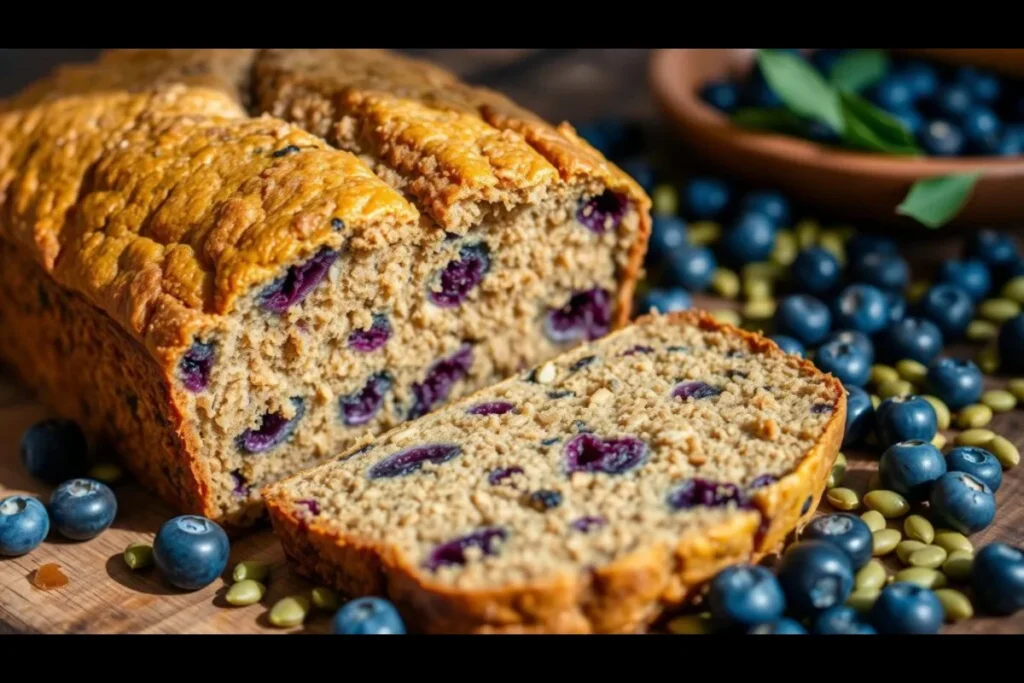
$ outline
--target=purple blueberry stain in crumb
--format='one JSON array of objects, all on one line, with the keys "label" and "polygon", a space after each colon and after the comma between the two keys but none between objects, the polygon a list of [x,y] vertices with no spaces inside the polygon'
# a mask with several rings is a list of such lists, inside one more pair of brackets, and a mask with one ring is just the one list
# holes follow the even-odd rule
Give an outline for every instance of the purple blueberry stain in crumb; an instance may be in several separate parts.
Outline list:
[{"label": "purple blueberry stain in crumb", "polygon": [[654,352],[654,349],[652,347],[644,345],[636,345],[626,350],[620,355],[625,356],[630,356],[640,354],[650,354]]},{"label": "purple blueberry stain in crumb", "polygon": [[490,485],[498,485],[515,474],[519,474],[523,473],[523,468],[516,466],[496,469],[489,472],[487,480]]},{"label": "purple blueberry stain in crumb", "polygon": [[308,295],[323,279],[331,266],[339,256],[338,252],[325,247],[305,263],[290,267],[285,275],[267,287],[261,294],[261,308],[272,313],[282,314],[292,306],[302,302]]},{"label": "purple blueberry stain in crumb", "polygon": [[234,484],[232,491],[234,495],[243,497],[248,496],[250,492],[250,488],[248,485],[248,480],[241,474],[239,470],[234,470],[230,473]]},{"label": "purple blueberry stain in crumb", "polygon": [[343,220],[339,218],[333,218],[331,221],[331,226],[334,230],[339,232],[344,230],[346,226]]},{"label": "purple blueberry stain in crumb", "polygon": [[296,500],[296,505],[304,507],[311,515],[315,516],[320,514],[321,509],[319,504],[316,500],[309,499]]},{"label": "purple blueberry stain in crumb", "polygon": [[755,478],[748,486],[748,490],[753,490],[768,486],[774,483],[778,480],[776,476],[769,474],[762,474]]},{"label": "purple blueberry stain in crumb", "polygon": [[584,516],[573,521],[570,526],[574,529],[583,533],[587,533],[595,529],[602,527],[607,524],[607,520],[603,517],[599,516]]},{"label": "purple blueberry stain in crumb", "polygon": [[816,403],[811,406],[810,411],[813,414],[818,415],[833,412],[834,409],[832,405],[825,403]]},{"label": "purple blueberry stain in crumb", "polygon": [[695,507],[721,507],[735,502],[738,506],[742,501],[739,487],[731,483],[722,483],[699,478],[694,478],[685,481],[671,492],[668,497],[668,504],[672,509],[677,510],[689,509]]},{"label": "purple blueberry stain in crumb", "polygon": [[713,387],[702,381],[687,381],[679,384],[674,388],[671,394],[673,398],[679,398],[685,400],[692,398],[696,400],[717,396],[722,393],[720,389]]},{"label": "purple blueberry stain in crumb", "polygon": [[494,401],[477,404],[466,410],[467,414],[480,416],[495,415],[501,415],[512,411],[516,407],[513,403],[502,401]]},{"label": "purple blueberry stain in crumb", "polygon": [[489,248],[483,242],[462,247],[458,259],[450,261],[440,273],[439,279],[440,291],[430,291],[429,300],[439,307],[450,308],[459,306],[468,296],[471,291],[478,286],[490,269],[491,263]]},{"label": "purple blueberry stain in crumb", "polygon": [[393,377],[386,371],[381,371],[370,376],[363,388],[339,399],[339,404],[343,422],[347,426],[359,426],[368,423],[379,411],[383,405],[387,393],[393,385]]},{"label": "purple blueberry stain in crumb", "polygon": [[624,473],[640,465],[647,454],[647,446],[642,440],[632,437],[602,438],[590,433],[581,433],[571,439],[564,448],[567,472],[589,472],[615,475]]},{"label": "purple blueberry stain in crumb", "polygon": [[597,355],[590,355],[579,359],[572,364],[569,369],[570,373],[576,372],[594,363],[597,359]]},{"label": "purple blueberry stain in crumb", "polygon": [[628,205],[626,196],[607,190],[600,195],[581,202],[576,214],[577,220],[590,231],[597,234],[602,234],[609,230],[617,228],[625,213]]},{"label": "purple blueberry stain in crumb", "polygon": [[189,391],[195,393],[201,392],[207,388],[214,361],[215,351],[215,346],[210,343],[195,342],[183,356],[180,362],[179,367],[182,384]]},{"label": "purple blueberry stain in crumb", "polygon": [[559,343],[583,340],[592,341],[606,335],[610,329],[611,315],[611,298],[606,290],[598,288],[574,293],[565,305],[548,313],[545,324],[545,332],[550,339]]},{"label": "purple blueberry stain in crumb", "polygon": [[576,396],[574,392],[570,390],[556,390],[546,393],[549,399],[555,400],[572,396]]},{"label": "purple blueberry stain in crumb", "polygon": [[404,476],[420,470],[424,463],[442,464],[458,456],[462,451],[461,446],[450,444],[428,444],[407,449],[391,455],[378,462],[369,469],[367,475],[370,479],[389,478]]},{"label": "purple blueberry stain in crumb", "polygon": [[420,383],[414,383],[411,388],[414,398],[413,404],[409,411],[408,419],[416,419],[431,411],[436,405],[446,401],[454,385],[466,377],[472,365],[473,359],[472,347],[465,345],[453,355],[435,362],[427,371],[425,379]]},{"label": "purple blueberry stain in crumb", "polygon": [[424,563],[425,568],[434,571],[443,566],[463,565],[467,562],[466,551],[472,548],[478,549],[485,555],[493,555],[497,553],[499,543],[507,538],[507,533],[504,529],[497,527],[486,527],[438,545],[432,551]]},{"label": "purple blueberry stain in crumb", "polygon": [[392,329],[387,316],[380,314],[373,314],[372,323],[369,329],[354,330],[349,336],[347,343],[348,348],[360,352],[366,353],[374,351],[383,347],[391,336]]},{"label": "purple blueberry stain in crumb", "polygon": [[267,413],[262,417],[261,426],[257,429],[250,429],[243,432],[236,440],[237,446],[241,451],[250,454],[258,454],[268,451],[289,439],[294,432],[305,411],[305,402],[298,398],[293,398],[292,402],[295,407],[295,415],[290,419],[286,418],[280,413]]},{"label": "purple blueberry stain in crumb", "polygon": [[561,439],[560,437],[552,437],[545,439],[540,442],[542,446],[547,447],[560,443]]},{"label": "purple blueberry stain in crumb", "polygon": [[526,502],[527,506],[539,512],[545,512],[558,506],[563,502],[563,497],[560,492],[552,490],[537,490],[529,494],[526,498]]}]

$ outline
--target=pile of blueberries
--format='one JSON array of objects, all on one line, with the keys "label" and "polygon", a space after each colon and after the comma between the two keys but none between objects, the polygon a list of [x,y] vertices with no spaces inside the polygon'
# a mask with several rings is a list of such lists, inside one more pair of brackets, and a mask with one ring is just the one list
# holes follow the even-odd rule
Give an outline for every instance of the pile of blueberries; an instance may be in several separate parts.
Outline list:
[{"label": "pile of blueberries", "polygon": [[[891,60],[889,72],[865,93],[868,99],[894,116],[918,141],[923,151],[932,156],[1015,156],[1024,153],[1024,84],[972,66],[953,67],[921,60],[895,57]],[[706,84],[701,92],[704,101],[730,115],[742,107],[781,108],[783,103],[769,86],[760,70],[755,67],[746,82],[717,81]],[[809,60],[827,78],[838,61],[848,50],[824,49],[810,53]],[[823,142],[835,142],[835,136],[824,126],[811,127],[811,136]],[[797,54],[799,50],[785,50]]]}]

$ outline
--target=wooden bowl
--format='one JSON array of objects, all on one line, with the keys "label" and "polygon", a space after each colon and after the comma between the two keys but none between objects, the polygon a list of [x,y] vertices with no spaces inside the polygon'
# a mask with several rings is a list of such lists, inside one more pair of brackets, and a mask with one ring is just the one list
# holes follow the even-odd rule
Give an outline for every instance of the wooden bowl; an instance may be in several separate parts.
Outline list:
[{"label": "wooden bowl", "polygon": [[[791,136],[745,130],[733,125],[726,116],[703,101],[698,90],[709,80],[743,75],[751,66],[756,51],[736,49],[677,49],[656,51],[651,57],[650,76],[654,96],[688,144],[712,165],[755,184],[778,188],[804,203],[856,219],[894,226],[921,226],[914,220],[897,215],[895,210],[915,181],[932,176],[978,171],[982,173],[968,203],[951,225],[994,225],[1008,227],[1016,223],[1024,224],[1024,157],[909,158],[833,148]],[[1024,50],[902,50],[946,62],[971,63],[1000,71],[1008,75],[1024,76]]]}]

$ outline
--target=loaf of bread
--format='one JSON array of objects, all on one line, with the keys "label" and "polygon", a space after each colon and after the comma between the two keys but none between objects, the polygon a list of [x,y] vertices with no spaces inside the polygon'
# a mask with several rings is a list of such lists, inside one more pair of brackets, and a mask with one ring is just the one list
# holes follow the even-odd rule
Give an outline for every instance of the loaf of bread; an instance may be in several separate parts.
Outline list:
[{"label": "loaf of bread", "polygon": [[635,325],[564,355],[343,453],[336,460],[268,487],[265,494],[273,525],[297,571],[351,595],[375,594],[390,597],[413,628],[429,632],[633,632],[683,600],[724,566],[759,557],[777,548],[791,531],[813,515],[844,433],[846,401],[840,382],[760,336],[719,324],[703,313],[686,312],[640,319]]},{"label": "loaf of bread", "polygon": [[107,52],[94,64],[65,67],[0,106],[0,356],[59,413],[79,421],[93,440],[118,450],[138,478],[183,512],[202,514],[237,529],[261,517],[260,487],[337,454],[369,433],[379,433],[625,324],[649,229],[649,201],[640,188],[564,125],[553,128],[495,93],[469,87],[434,67],[378,51],[141,50]]}]

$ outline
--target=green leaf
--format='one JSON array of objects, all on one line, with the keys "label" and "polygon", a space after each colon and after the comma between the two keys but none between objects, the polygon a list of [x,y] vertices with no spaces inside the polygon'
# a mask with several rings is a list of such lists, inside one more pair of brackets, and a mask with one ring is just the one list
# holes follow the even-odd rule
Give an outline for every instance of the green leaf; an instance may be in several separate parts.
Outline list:
[{"label": "green leaf", "polygon": [[930,228],[938,228],[953,219],[966,204],[980,175],[978,172],[935,177],[918,181],[912,186],[907,196],[895,211],[899,214],[911,217]]},{"label": "green leaf", "polygon": [[830,74],[830,80],[835,87],[852,92],[860,92],[879,81],[889,71],[889,61],[885,53],[879,50],[856,50],[846,54],[837,61]]},{"label": "green leaf", "polygon": [[735,124],[745,128],[801,135],[806,135],[808,128],[807,122],[785,108],[744,108],[734,113],[732,119]]},{"label": "green leaf", "polygon": [[862,149],[904,155],[912,155],[920,153],[913,136],[899,120],[854,93],[841,90],[839,98],[845,123],[843,137],[847,144]]},{"label": "green leaf", "polygon": [[767,50],[759,50],[757,57],[758,63],[767,83],[789,109],[796,114],[822,122],[840,134],[843,130],[844,120],[841,111],[837,92],[820,74],[815,68],[802,58],[792,54]]}]

